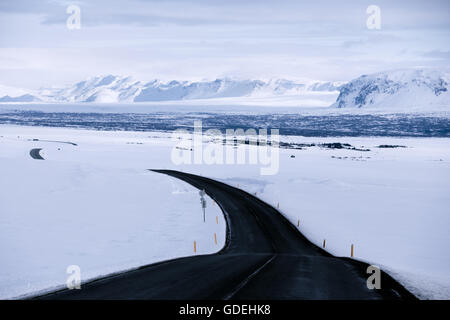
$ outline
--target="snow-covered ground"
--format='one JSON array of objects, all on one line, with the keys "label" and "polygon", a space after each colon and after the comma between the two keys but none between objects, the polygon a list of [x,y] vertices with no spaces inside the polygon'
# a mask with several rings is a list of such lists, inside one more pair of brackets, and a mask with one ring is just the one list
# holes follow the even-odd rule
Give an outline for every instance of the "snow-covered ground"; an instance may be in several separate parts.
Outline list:
[{"label": "snow-covered ground", "polygon": [[[450,226],[450,138],[326,138],[282,137],[283,142],[309,143],[340,142],[371,151],[309,147],[302,150],[281,149],[279,173],[271,176],[260,176],[260,165],[175,165],[170,161],[174,143],[169,134],[145,132],[107,132],[54,128],[0,126],[0,260],[0,297],[11,297],[64,284],[67,278],[66,267],[71,264],[80,265],[84,279],[172,257],[192,254],[193,240],[199,242],[199,252],[214,252],[223,245],[225,226],[217,206],[208,205],[208,224],[202,224],[197,190],[166,176],[145,171],[149,168],[170,168],[209,176],[252,192],[274,206],[279,203],[280,209],[296,226],[300,219],[300,230],[313,242],[319,245],[326,239],[328,252],[340,256],[349,256],[351,243],[355,245],[355,258],[381,266],[421,298],[450,299],[450,235],[448,231]],[[29,149],[41,147],[44,161],[30,159]],[[28,139],[67,141],[76,142],[78,146],[50,142],[28,141]],[[222,242],[216,247],[211,239],[215,231]],[[376,148],[387,144],[402,145],[407,148]],[[218,226],[211,218],[217,215],[220,220]]]},{"label": "snow-covered ground", "polygon": [[369,105],[363,108],[338,108],[327,106],[335,100],[337,93],[306,93],[300,97],[287,96],[263,98],[256,97],[248,98],[224,98],[197,100],[190,100],[134,103],[78,103],[0,103],[0,114],[5,113],[29,111],[36,111],[46,113],[112,113],[119,114],[124,113],[151,114],[157,112],[185,112],[189,113],[197,112],[236,114],[297,114],[305,116],[310,115],[324,116],[345,115],[392,115],[399,114],[419,116],[432,116],[450,118],[450,113],[448,105],[434,108],[414,107],[401,109],[383,108]]},{"label": "snow-covered ground", "polygon": [[[65,269],[70,265],[78,265],[81,269],[82,281],[159,261],[193,254],[194,240],[197,245],[197,254],[214,253],[223,247],[225,240],[225,224],[221,210],[207,197],[207,218],[204,224],[198,190],[177,179],[147,170],[161,167],[161,163],[152,158],[153,149],[158,147],[158,141],[151,142],[142,137],[146,145],[127,144],[138,142],[135,137],[118,134],[89,133],[85,135],[75,131],[50,130],[37,128],[0,127],[0,298],[11,298],[53,288],[64,286],[69,275]],[[29,154],[30,149],[38,146],[43,148],[41,154],[46,160],[33,160]],[[67,141],[74,141],[78,146],[52,142],[31,142],[30,138]],[[214,243],[214,232],[217,236],[218,244]]]}]

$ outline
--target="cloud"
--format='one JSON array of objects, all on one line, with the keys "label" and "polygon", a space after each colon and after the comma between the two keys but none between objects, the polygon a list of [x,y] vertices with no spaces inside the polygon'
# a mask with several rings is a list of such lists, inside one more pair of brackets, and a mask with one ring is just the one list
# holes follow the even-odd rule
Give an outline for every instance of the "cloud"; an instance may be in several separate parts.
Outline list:
[{"label": "cloud", "polygon": [[427,58],[430,58],[442,60],[450,60],[450,51],[444,51],[435,50],[431,51],[423,53],[423,56]]},{"label": "cloud", "polygon": [[342,44],[342,48],[349,48],[369,46],[374,46],[385,45],[391,43],[395,43],[399,41],[403,41],[406,39],[402,39],[402,37],[388,33],[383,33],[383,31],[367,31],[364,36],[353,40],[344,41]]},{"label": "cloud", "polygon": [[[370,30],[366,29],[367,7],[373,1],[363,0],[357,2],[324,0],[307,1],[291,0],[229,0],[225,1],[207,0],[156,0],[152,1],[130,0],[126,2],[115,0],[78,1],[58,0],[37,1],[33,0],[0,1],[0,83],[27,81],[38,86],[53,81],[77,80],[88,75],[94,76],[100,73],[117,73],[145,78],[209,78],[222,75],[244,74],[248,77],[306,77],[327,80],[345,80],[361,73],[367,73],[394,67],[397,63],[405,67],[421,64],[439,66],[447,63],[450,50],[450,37],[449,1],[433,0],[426,2],[414,0],[403,1],[377,0],[377,5],[381,6],[382,30]],[[66,29],[67,9],[68,4],[78,4],[81,9],[81,30]]]}]

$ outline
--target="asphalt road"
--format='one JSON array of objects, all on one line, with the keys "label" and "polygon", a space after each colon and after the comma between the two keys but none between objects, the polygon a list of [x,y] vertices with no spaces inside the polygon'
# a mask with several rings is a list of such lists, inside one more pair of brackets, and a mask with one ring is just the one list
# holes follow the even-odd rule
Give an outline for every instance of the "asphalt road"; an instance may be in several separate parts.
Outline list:
[{"label": "asphalt road", "polygon": [[70,290],[66,289],[34,298],[39,299],[414,299],[416,298],[384,272],[381,276],[381,290],[368,289],[366,283],[366,264],[354,260],[334,257],[311,243],[286,219],[276,210],[255,197],[241,190],[208,178],[175,171],[154,170],[183,180],[198,188],[202,189],[222,207],[227,223],[227,239],[224,248],[217,254],[186,257],[144,266],[138,269],[82,284],[81,290]]},{"label": "asphalt road", "polygon": [[30,150],[30,155],[33,159],[40,160],[44,160],[44,159],[40,154],[40,150],[43,150],[40,148],[35,148]]},{"label": "asphalt road", "polygon": [[77,144],[69,141],[65,141],[49,140],[43,140],[35,138],[33,139],[29,139],[29,141],[33,141],[46,142],[50,142],[62,144],[69,144],[75,146],[77,146]]}]

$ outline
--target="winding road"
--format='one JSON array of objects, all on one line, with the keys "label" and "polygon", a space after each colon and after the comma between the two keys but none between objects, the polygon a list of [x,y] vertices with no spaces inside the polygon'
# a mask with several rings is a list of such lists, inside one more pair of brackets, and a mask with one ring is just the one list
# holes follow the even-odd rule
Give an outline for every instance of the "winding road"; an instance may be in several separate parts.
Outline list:
[{"label": "winding road", "polygon": [[215,180],[191,174],[168,170],[152,170],[183,180],[197,188],[202,189],[222,207],[227,225],[227,239],[224,248],[216,254],[185,257],[144,266],[138,269],[103,278],[82,284],[81,290],[70,290],[66,289],[34,298],[37,299],[415,299],[415,297],[383,271],[381,275],[381,289],[368,289],[366,283],[368,275],[366,271],[367,265],[351,259],[334,257],[308,241],[291,223],[274,208],[248,193]]},{"label": "winding road", "polygon": [[35,148],[30,150],[30,155],[33,159],[38,160],[44,160],[44,159],[40,154],[40,150],[41,152],[42,148]]}]

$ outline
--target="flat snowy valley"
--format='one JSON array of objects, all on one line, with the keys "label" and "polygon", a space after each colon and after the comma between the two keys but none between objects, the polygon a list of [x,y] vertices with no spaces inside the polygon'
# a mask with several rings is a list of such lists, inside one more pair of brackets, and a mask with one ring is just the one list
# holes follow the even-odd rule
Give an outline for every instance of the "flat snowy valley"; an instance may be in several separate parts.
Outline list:
[{"label": "flat snowy valley", "polygon": [[[208,197],[205,224],[203,220],[198,190],[183,182],[147,169],[174,169],[211,177],[253,193],[282,212],[312,242],[319,245],[326,239],[326,250],[337,256],[349,256],[351,243],[355,245],[355,258],[377,265],[392,275],[420,298],[450,299],[450,235],[448,231],[450,224],[450,138],[340,137],[319,138],[315,137],[282,136],[280,141],[293,145],[302,145],[301,149],[280,148],[279,173],[262,177],[259,165],[175,165],[170,158],[177,141],[171,140],[171,134],[162,132],[106,131],[0,125],[0,298],[15,298],[63,287],[68,276],[65,269],[70,265],[80,265],[82,281],[160,261],[193,254],[193,241],[197,243],[197,254],[213,253],[221,249],[225,240],[225,223],[220,209]],[[42,148],[40,153],[45,160],[31,159],[29,151],[34,148]],[[346,143],[355,148],[328,148],[326,143]],[[258,148],[255,146],[241,145],[236,148]],[[383,144],[400,147],[382,148]],[[219,242],[214,243],[214,232]]]}]

